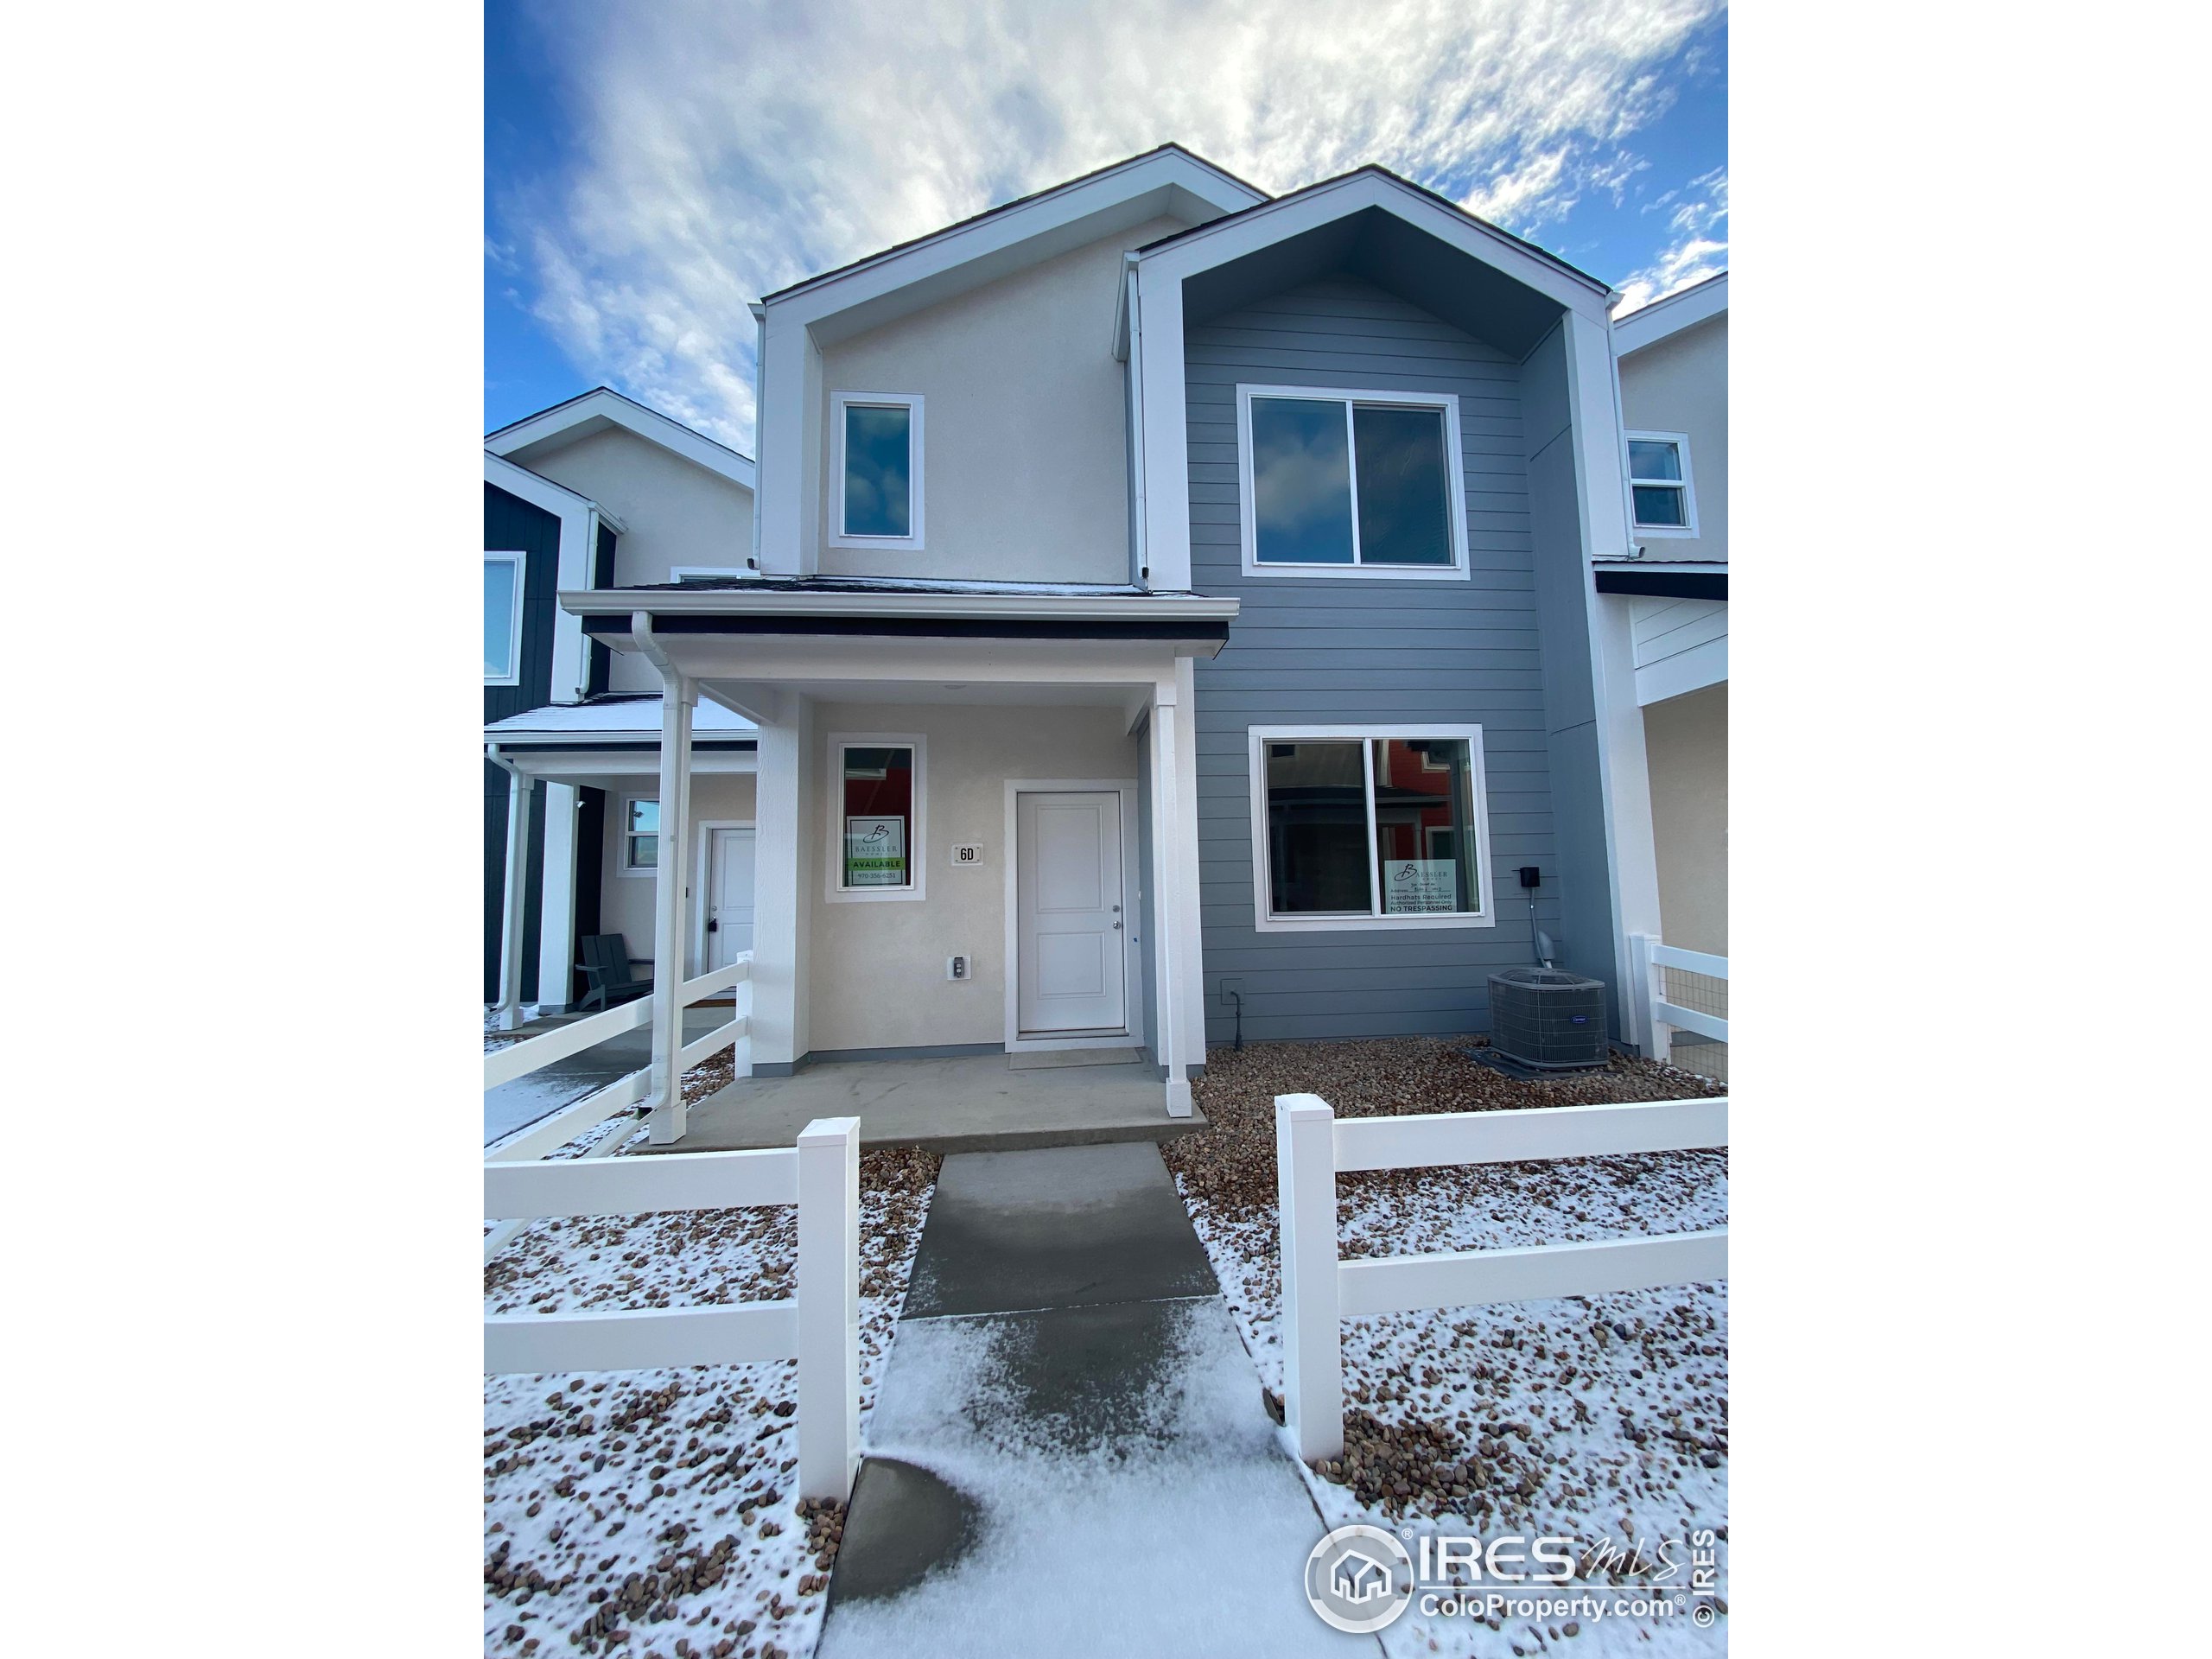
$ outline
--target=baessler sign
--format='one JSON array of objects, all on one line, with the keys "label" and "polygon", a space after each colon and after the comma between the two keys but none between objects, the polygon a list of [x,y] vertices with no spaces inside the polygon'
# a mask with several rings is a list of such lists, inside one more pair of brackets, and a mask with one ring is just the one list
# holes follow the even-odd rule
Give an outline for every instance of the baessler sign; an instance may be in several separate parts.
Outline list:
[{"label": "baessler sign", "polygon": [[1385,862],[1385,913],[1446,913],[1458,911],[1455,859],[1399,859]]},{"label": "baessler sign", "polygon": [[845,835],[845,884],[846,887],[900,887],[906,885],[906,854],[904,817],[848,817]]}]

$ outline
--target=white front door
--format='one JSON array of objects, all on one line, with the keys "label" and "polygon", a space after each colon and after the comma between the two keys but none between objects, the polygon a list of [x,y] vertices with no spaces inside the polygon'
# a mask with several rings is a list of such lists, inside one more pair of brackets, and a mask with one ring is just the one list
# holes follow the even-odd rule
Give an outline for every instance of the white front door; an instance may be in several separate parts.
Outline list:
[{"label": "white front door", "polygon": [[1019,793],[1016,806],[1017,1015],[1020,1035],[1118,1033],[1126,1030],[1125,928],[1120,795],[1109,791]]},{"label": "white front door", "polygon": [[738,955],[752,950],[753,942],[755,830],[747,828],[713,830],[707,902],[707,960],[703,972],[725,966]]}]

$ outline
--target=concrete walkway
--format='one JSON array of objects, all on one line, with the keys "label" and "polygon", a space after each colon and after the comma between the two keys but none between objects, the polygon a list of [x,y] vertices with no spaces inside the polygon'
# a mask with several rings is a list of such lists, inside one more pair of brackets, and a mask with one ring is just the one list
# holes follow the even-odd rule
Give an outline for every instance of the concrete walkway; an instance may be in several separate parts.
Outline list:
[{"label": "concrete walkway", "polygon": [[1284,1656],[1376,1652],[1375,1641],[1333,1632],[1306,1605],[1300,1574],[1323,1526],[1262,1406],[1260,1386],[1187,1216],[1153,1145],[1121,1144],[953,1155],[944,1161],[875,1408],[834,1576],[820,1654],[825,1659],[1078,1652]]}]

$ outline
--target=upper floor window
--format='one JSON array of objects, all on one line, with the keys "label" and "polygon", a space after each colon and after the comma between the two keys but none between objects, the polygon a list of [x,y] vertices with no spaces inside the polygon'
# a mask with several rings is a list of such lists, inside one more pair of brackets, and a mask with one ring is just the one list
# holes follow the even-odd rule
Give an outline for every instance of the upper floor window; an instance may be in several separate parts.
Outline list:
[{"label": "upper floor window", "polygon": [[625,874],[648,874],[658,868],[659,845],[659,811],[657,798],[632,797],[625,798],[620,868]]},{"label": "upper floor window", "polygon": [[838,392],[834,394],[836,521],[832,543],[839,546],[919,548],[923,543],[923,398],[918,395]]},{"label": "upper floor window", "polygon": [[838,734],[830,738],[829,760],[832,791],[831,843],[827,896],[833,900],[923,899],[924,740],[918,735]]},{"label": "upper floor window", "polygon": [[1697,531],[1688,440],[1685,434],[1630,432],[1626,435],[1635,530],[1639,533],[1681,537],[1695,536]]},{"label": "upper floor window", "polygon": [[521,629],[526,555],[520,551],[486,551],[484,555],[485,584],[484,627],[485,634],[485,684],[514,686],[520,682]]},{"label": "upper floor window", "polygon": [[1260,931],[1491,925],[1495,919],[1488,899],[1489,856],[1480,727],[1312,726],[1250,728],[1255,925]]},{"label": "upper floor window", "polygon": [[1239,385],[1237,392],[1243,563],[1246,573],[1432,579],[1465,574],[1466,563],[1463,473],[1457,398],[1450,394],[1318,391],[1305,388]]}]

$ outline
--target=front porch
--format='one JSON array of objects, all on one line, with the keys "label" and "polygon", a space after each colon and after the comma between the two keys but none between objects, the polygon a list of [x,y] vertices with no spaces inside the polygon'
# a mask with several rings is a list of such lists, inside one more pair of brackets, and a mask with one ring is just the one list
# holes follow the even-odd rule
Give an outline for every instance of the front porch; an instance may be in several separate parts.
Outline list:
[{"label": "front porch", "polygon": [[[1192,658],[1218,651],[1234,602],[1115,590],[936,588],[845,578],[628,590],[618,612],[607,594],[563,595],[595,640],[645,656],[663,676],[657,828],[666,844],[687,846],[697,818],[695,718],[702,707],[739,717],[754,728],[757,848],[743,1041],[734,1084],[688,1109],[671,1086],[681,1040],[667,1008],[653,1007],[652,1142],[657,1149],[738,1150],[782,1145],[817,1116],[860,1116],[863,1142],[955,1150],[1159,1139],[1194,1127],[1190,1080],[1202,1065]],[[700,873],[690,860],[661,861],[653,880],[655,981],[674,983],[701,918]]]},{"label": "front porch", "polygon": [[814,1064],[790,1077],[741,1078],[691,1109],[682,1141],[639,1151],[724,1151],[786,1147],[813,1118],[858,1116],[862,1147],[910,1144],[944,1153],[1164,1141],[1207,1128],[1203,1114],[1169,1118],[1162,1112],[1160,1071],[1131,1048],[1128,1059],[1106,1064],[1039,1064],[1060,1059],[1058,1055],[991,1053],[938,1058]]}]

